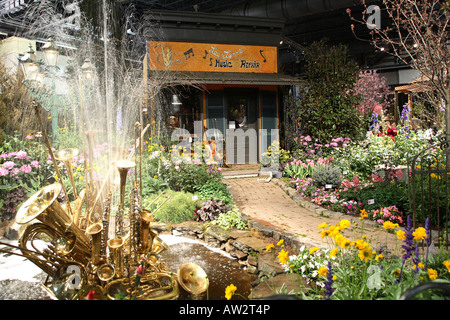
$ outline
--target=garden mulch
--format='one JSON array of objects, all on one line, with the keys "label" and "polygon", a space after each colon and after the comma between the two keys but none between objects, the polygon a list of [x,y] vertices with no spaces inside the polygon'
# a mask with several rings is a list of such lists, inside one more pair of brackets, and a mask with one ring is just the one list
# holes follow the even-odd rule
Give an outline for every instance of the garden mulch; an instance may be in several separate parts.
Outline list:
[{"label": "garden mulch", "polygon": [[364,233],[371,242],[372,248],[376,249],[381,244],[388,244],[389,249],[401,248],[401,241],[396,239],[395,235],[387,232],[381,227],[376,227],[374,222],[365,220],[362,231],[362,222],[356,217],[326,210],[312,204],[305,200],[300,200],[294,190],[286,187],[284,182],[275,178],[268,182],[259,181],[257,177],[244,177],[242,178],[227,179],[226,182],[230,187],[232,194],[241,213],[260,223],[294,235],[299,242],[310,246],[317,246],[326,247],[331,244],[330,239],[322,238],[318,226],[324,222],[330,225],[338,224],[344,218],[358,225],[354,228],[350,228],[344,231],[343,235],[353,240],[360,239]]}]

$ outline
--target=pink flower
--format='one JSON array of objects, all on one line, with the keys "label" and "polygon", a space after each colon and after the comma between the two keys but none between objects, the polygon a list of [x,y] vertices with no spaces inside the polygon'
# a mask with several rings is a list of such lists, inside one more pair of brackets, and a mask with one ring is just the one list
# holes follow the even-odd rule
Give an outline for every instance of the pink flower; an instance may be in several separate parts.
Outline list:
[{"label": "pink flower", "polygon": [[33,139],[33,136],[29,134],[29,135],[26,136],[26,139]]},{"label": "pink flower", "polygon": [[308,141],[312,141],[311,137],[309,135],[305,137],[305,140]]},{"label": "pink flower", "polygon": [[7,161],[3,164],[3,168],[10,169],[12,169],[15,165],[16,164],[12,161]]},{"label": "pink flower", "polygon": [[25,172],[23,173],[28,173],[32,171],[30,170],[32,170],[30,165],[24,165],[20,167],[20,171]]},{"label": "pink flower", "polygon": [[1,153],[0,158],[2,158],[6,159],[8,156],[8,154],[2,154]]},{"label": "pink flower", "polygon": [[24,159],[26,157],[27,153],[24,151],[21,150],[16,153],[16,158],[20,159]]},{"label": "pink flower", "polygon": [[9,175],[10,173],[10,176],[14,176],[18,174],[20,171],[18,168],[14,168],[10,171]]},{"label": "pink flower", "polygon": [[7,176],[9,172],[6,168],[2,167],[0,167],[0,176]]},{"label": "pink flower", "polygon": [[36,160],[35,160],[31,162],[31,165],[36,168],[40,168],[41,167],[38,161]]},{"label": "pink flower", "polygon": [[143,267],[141,266],[143,265],[139,265],[136,269],[135,273],[140,276],[142,276],[144,271]]}]

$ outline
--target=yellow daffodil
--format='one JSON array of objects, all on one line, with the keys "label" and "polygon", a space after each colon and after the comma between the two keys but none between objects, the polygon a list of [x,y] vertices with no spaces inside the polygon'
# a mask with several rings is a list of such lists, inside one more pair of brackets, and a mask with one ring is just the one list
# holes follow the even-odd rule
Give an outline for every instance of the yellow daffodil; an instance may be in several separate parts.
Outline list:
[{"label": "yellow daffodil", "polygon": [[274,249],[274,245],[272,244],[268,244],[270,245],[266,246],[266,251],[270,251],[270,250]]},{"label": "yellow daffodil", "polygon": [[318,247],[314,247],[310,249],[309,252],[310,255],[319,250],[319,248]]},{"label": "yellow daffodil", "polygon": [[277,244],[277,246],[280,246],[284,243],[284,239],[280,239]]}]

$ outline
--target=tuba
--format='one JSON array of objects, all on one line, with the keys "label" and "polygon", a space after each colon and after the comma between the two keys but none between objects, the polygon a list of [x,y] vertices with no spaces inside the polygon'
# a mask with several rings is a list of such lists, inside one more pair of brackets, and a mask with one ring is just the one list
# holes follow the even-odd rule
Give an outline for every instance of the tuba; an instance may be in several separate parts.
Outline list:
[{"label": "tuba", "polygon": [[[21,224],[27,224],[36,220],[41,222],[28,225],[22,234],[19,240],[19,246],[25,255],[30,256],[30,260],[36,264],[48,274],[48,264],[38,262],[38,260],[27,247],[29,243],[36,253],[51,252],[51,255],[63,258],[68,261],[76,261],[84,265],[89,261],[90,255],[90,240],[83,231],[74,224],[71,216],[66,213],[61,205],[56,199],[61,192],[63,186],[59,183],[54,183],[43,188],[34,194],[24,203],[20,207],[16,216],[16,223]],[[41,250],[42,244],[37,244],[38,240],[48,243],[46,250]],[[46,258],[51,261],[51,256]]]}]

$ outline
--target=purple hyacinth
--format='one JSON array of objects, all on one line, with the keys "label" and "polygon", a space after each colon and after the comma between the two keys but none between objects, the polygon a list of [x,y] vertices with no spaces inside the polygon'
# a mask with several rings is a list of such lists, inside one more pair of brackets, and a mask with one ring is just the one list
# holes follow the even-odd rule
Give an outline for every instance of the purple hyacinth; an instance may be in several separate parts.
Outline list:
[{"label": "purple hyacinth", "polygon": [[415,256],[412,260],[416,268],[414,268],[413,273],[418,273],[419,269],[419,267],[418,266],[421,261],[419,255],[419,246],[417,242],[415,249]]},{"label": "purple hyacinth", "polygon": [[327,277],[327,281],[325,284],[325,292],[326,296],[325,300],[330,300],[331,295],[332,295],[334,290],[332,289],[333,277],[332,270],[331,261],[328,261],[328,268]]},{"label": "purple hyacinth", "polygon": [[427,265],[429,249],[431,244],[431,237],[430,222],[429,218],[426,218],[425,222],[426,238],[426,242],[425,240],[427,247],[425,261],[425,270],[427,269]]}]

